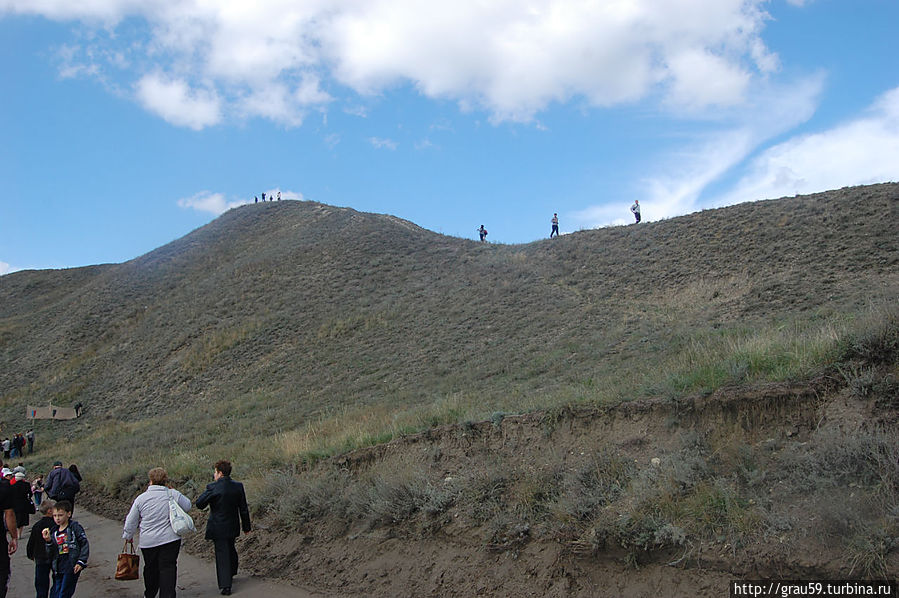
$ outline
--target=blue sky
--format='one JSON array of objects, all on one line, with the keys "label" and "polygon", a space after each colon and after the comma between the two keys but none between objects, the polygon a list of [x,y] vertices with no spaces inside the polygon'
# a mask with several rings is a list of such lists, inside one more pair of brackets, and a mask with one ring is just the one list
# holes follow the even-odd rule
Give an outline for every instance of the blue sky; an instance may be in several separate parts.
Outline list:
[{"label": "blue sky", "polygon": [[177,238],[263,192],[402,217],[437,232],[471,238],[483,222],[493,242],[520,243],[548,237],[552,213],[558,212],[563,232],[632,222],[628,207],[639,198],[645,220],[658,220],[711,207],[899,179],[899,0],[453,0],[217,0],[0,0],[0,274],[27,268],[58,268],[128,260]]}]

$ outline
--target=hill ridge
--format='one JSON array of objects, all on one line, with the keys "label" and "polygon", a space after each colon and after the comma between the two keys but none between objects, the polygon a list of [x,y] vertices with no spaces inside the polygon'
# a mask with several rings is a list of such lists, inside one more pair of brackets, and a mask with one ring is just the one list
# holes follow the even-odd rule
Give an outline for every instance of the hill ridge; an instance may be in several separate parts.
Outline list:
[{"label": "hill ridge", "polygon": [[[234,365],[245,364],[256,384],[241,384],[241,394],[262,384],[261,355],[313,368],[336,357],[332,346],[347,348],[357,340],[372,370],[400,371],[401,382],[388,389],[350,392],[349,403],[398,392],[426,397],[411,390],[436,371],[452,374],[453,384],[437,384],[437,393],[471,391],[479,380],[529,369],[532,356],[543,362],[543,345],[566,346],[560,335],[574,335],[572,354],[612,344],[604,336],[628,343],[623,323],[647,310],[673,309],[677,299],[708,291],[705,308],[710,319],[757,318],[789,310],[819,309],[823,305],[858,305],[889,293],[895,283],[897,256],[895,217],[899,185],[887,184],[710,210],[669,220],[581,232],[521,245],[496,245],[443,236],[397,218],[304,201],[243,206],[165,246],[124,263],[57,272],[23,272],[5,276],[0,289],[0,318],[4,348],[0,389],[24,410],[23,401],[81,401],[126,418],[120,397],[139,393],[132,404],[149,416],[159,390],[169,388],[163,405],[191,399],[202,387],[236,383]],[[311,384],[311,377],[284,374],[273,377],[290,386]],[[483,351],[499,354],[507,366],[484,367]],[[845,276],[856,272],[869,281],[864,296]],[[394,354],[385,366],[377,366],[381,346]],[[341,367],[332,374],[336,383],[350,381]],[[134,360],[134,346],[150,350]],[[443,364],[437,367],[421,365],[428,359]],[[583,357],[570,365],[591,363]]]}]

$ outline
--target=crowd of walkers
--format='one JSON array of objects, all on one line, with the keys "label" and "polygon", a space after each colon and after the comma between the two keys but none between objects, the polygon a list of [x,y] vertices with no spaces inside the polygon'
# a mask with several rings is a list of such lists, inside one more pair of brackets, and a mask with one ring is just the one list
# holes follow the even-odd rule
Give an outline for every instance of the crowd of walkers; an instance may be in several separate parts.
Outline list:
[{"label": "crowd of walkers", "polygon": [[[2,512],[5,531],[0,539],[0,598],[6,598],[11,569],[10,556],[18,550],[19,539],[23,538],[31,516],[39,512],[42,518],[31,528],[26,551],[27,557],[35,562],[35,575],[34,580],[36,596],[40,598],[55,597],[69,597],[73,595],[78,575],[86,564],[89,552],[87,539],[83,529],[72,517],[75,497],[80,490],[81,474],[75,463],[64,469],[62,463],[57,461],[47,476],[37,475],[29,480],[23,462],[11,469],[0,459],[0,508]],[[28,438],[33,451],[33,433]]]},{"label": "crowd of walkers", "polygon": [[[264,202],[266,201],[266,194],[264,191],[261,195],[261,201]],[[279,190],[277,193],[277,201],[281,201],[281,193]],[[275,197],[269,194],[268,201],[275,201]],[[259,203],[259,197],[254,195],[254,203]]]},{"label": "crowd of walkers", "polygon": [[[10,557],[15,553],[33,514],[41,516],[28,531],[26,557],[34,562],[34,585],[36,598],[71,598],[75,593],[80,572],[88,565],[90,546],[86,530],[73,516],[76,495],[81,491],[82,476],[75,463],[66,468],[57,460],[46,476],[36,475],[30,480],[22,463],[9,470],[0,459],[0,504],[5,530],[0,539],[0,598],[6,598],[10,579]],[[143,557],[144,597],[172,598],[176,595],[177,563],[183,529],[175,527],[172,512],[175,504],[186,513],[192,508],[191,500],[171,486],[165,469],[157,467],[149,470],[147,489],[135,499],[125,519],[122,537],[128,542],[138,535],[138,545]],[[238,573],[238,557],[234,541],[242,532],[251,532],[250,516],[243,485],[231,479],[232,467],[230,461],[222,460],[214,464],[212,481],[196,499],[194,505],[199,509],[209,508],[205,538],[213,542],[218,586],[221,595],[231,595],[233,578]]]},{"label": "crowd of walkers", "polygon": [[28,455],[34,452],[34,447],[35,435],[33,429],[29,429],[27,432],[14,434],[12,439],[7,437],[0,441],[0,447],[2,447],[3,459],[20,458],[24,457],[26,453],[26,447]]}]

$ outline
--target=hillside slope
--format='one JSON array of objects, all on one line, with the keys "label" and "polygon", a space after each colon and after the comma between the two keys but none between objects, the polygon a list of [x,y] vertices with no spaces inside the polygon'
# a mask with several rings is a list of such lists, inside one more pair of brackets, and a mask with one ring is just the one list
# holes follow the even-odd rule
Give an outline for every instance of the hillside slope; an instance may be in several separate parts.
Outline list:
[{"label": "hillside slope", "polygon": [[296,406],[294,425],[327,407],[388,401],[414,403],[457,392],[478,393],[488,402],[500,394],[528,395],[549,386],[588,380],[599,370],[660,349],[687,326],[744,326],[809,310],[854,310],[867,301],[894,293],[897,277],[897,184],[886,184],[711,210],[662,222],[580,232],[557,239],[516,246],[489,245],[437,235],[398,219],[298,201],[242,206],[167,246],[124,264],[59,271],[20,272],[0,278],[0,401],[16,410],[7,419],[21,426],[25,402],[85,403],[89,417],[107,415],[128,420],[157,415],[173,404],[192,404],[206,397],[239,397],[255,392]]},{"label": "hillside slope", "polygon": [[[524,245],[496,245],[440,236],[399,219],[306,202],[279,202],[240,207],[169,245],[127,263],[0,276],[0,404],[7,431],[25,428],[25,404],[84,404],[85,416],[69,422],[36,421],[40,450],[26,462],[30,471],[43,470],[57,457],[77,462],[88,477],[79,503],[118,518],[144,486],[147,467],[165,466],[181,490],[194,497],[207,481],[209,462],[227,455],[247,485],[257,522],[266,532],[241,540],[250,571],[284,577],[341,595],[719,596],[735,577],[894,577],[899,569],[899,265],[899,184],[884,184],[710,210],[666,221],[580,232]],[[192,538],[186,549],[204,551],[202,538]]]}]

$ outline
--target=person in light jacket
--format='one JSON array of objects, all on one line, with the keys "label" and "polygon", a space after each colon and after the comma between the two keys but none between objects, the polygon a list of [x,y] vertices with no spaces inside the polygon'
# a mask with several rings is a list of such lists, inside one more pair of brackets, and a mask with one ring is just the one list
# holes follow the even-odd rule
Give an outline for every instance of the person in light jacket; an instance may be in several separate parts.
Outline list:
[{"label": "person in light jacket", "polygon": [[169,499],[170,495],[186,513],[191,507],[191,501],[178,491],[167,487],[168,477],[165,469],[158,467],[148,471],[149,483],[147,490],[135,499],[125,521],[123,536],[124,540],[132,540],[139,526],[139,540],[138,545],[144,557],[143,573],[146,598],[154,598],[158,594],[160,598],[172,598],[176,597],[177,561],[182,540],[174,531],[170,522]]},{"label": "person in light jacket", "polygon": [[231,479],[232,466],[229,461],[221,460],[214,465],[214,482],[207,485],[206,490],[196,499],[196,506],[202,510],[208,505],[210,509],[205,538],[214,542],[217,581],[222,595],[231,595],[232,577],[238,573],[238,557],[235,545],[235,538],[239,536],[242,528],[245,534],[251,531],[250,516],[243,485]]}]

